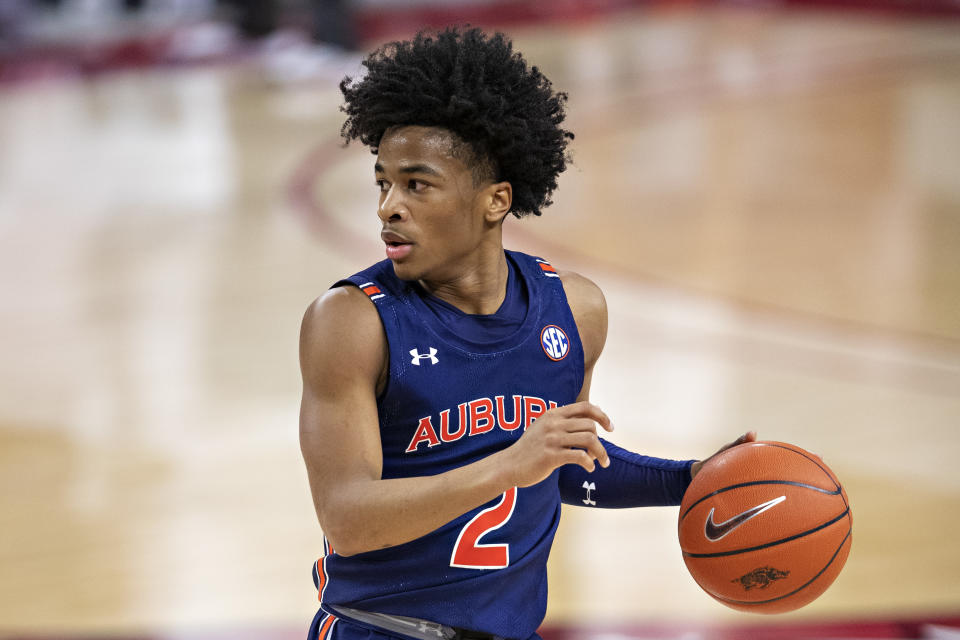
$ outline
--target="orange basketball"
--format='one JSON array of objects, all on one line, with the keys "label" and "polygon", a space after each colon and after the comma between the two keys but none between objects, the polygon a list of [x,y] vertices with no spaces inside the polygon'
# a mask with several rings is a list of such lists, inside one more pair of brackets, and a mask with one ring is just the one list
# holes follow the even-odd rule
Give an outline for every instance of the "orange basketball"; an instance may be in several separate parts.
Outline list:
[{"label": "orange basketball", "polygon": [[847,496],[834,473],[818,457],[794,445],[777,442],[754,442],[727,449],[704,464],[684,495],[679,512],[679,539],[684,561],[695,581],[714,599],[737,610],[761,613],[780,613],[795,610],[814,600],[830,586],[845,564],[852,542],[852,516]]}]

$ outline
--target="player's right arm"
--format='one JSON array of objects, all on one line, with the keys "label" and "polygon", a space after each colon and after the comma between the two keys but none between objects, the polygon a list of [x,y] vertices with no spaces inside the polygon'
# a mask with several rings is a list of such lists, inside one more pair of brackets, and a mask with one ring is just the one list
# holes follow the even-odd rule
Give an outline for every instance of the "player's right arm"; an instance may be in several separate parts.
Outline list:
[{"label": "player's right arm", "polygon": [[331,290],[308,307],[301,330],[300,351],[303,391],[300,418],[300,441],[318,521],[338,555],[349,555],[402,544],[422,536],[474,508],[490,501],[514,486],[528,486],[548,477],[556,467],[573,463],[592,471],[596,458],[606,465],[606,453],[596,435],[596,424],[609,427],[609,419],[593,404],[582,402],[555,409],[541,416],[514,445],[472,464],[437,475],[382,480],[382,454],[376,398],[388,370],[388,345],[377,311],[360,289],[349,286]]}]

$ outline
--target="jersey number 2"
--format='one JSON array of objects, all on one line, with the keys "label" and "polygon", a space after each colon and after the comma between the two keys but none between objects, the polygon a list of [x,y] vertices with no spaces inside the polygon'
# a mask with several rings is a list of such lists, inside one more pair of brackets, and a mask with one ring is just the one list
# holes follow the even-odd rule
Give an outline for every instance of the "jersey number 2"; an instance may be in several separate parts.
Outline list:
[{"label": "jersey number 2", "polygon": [[514,487],[503,494],[499,503],[480,512],[465,525],[461,531],[453,550],[450,565],[453,567],[479,569],[501,569],[509,566],[509,544],[479,544],[479,540],[488,533],[503,526],[512,517],[517,497],[517,488]]}]

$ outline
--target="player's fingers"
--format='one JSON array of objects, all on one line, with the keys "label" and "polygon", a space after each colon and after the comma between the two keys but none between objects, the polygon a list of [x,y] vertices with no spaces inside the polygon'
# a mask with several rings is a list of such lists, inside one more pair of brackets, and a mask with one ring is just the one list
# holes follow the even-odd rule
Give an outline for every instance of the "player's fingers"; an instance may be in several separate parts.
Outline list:
[{"label": "player's fingers", "polygon": [[567,433],[588,432],[595,435],[597,431],[597,424],[594,420],[587,418],[571,418],[563,421],[561,425],[562,430]]},{"label": "player's fingers", "polygon": [[757,433],[754,431],[749,431],[742,435],[732,442],[722,447],[717,451],[702,462],[705,462],[722,453],[734,447],[751,442],[755,442]]},{"label": "player's fingers", "polygon": [[563,447],[569,449],[575,448],[587,451],[593,458],[598,459],[605,452],[597,436],[593,433],[582,431],[577,432],[571,432],[566,434],[562,442]]},{"label": "player's fingers", "polygon": [[595,469],[595,465],[594,458],[590,456],[587,452],[581,449],[571,449],[566,451],[562,459],[564,464],[576,464],[582,467],[589,472],[593,472]]},{"label": "player's fingers", "polygon": [[571,448],[577,448],[586,451],[591,457],[599,462],[604,468],[608,467],[610,463],[608,453],[596,435],[588,432],[577,432],[568,434],[567,446]]},{"label": "player's fingers", "polygon": [[578,417],[582,417],[589,418],[602,426],[606,431],[613,431],[613,426],[610,419],[604,411],[597,406],[587,401],[582,401],[564,406],[555,410],[558,415],[569,418]]},{"label": "player's fingers", "polygon": [[729,445],[724,448],[729,448],[750,442],[754,442],[757,435],[755,431],[749,431],[742,435]]},{"label": "player's fingers", "polygon": [[753,430],[742,435],[735,440],[725,445],[715,452],[711,457],[737,446],[750,442],[755,441],[756,437],[756,433]]},{"label": "player's fingers", "polygon": [[704,463],[710,460],[720,454],[734,447],[751,442],[755,441],[757,435],[755,431],[749,431],[739,437],[734,441],[722,447],[714,453],[704,460],[698,461],[695,463],[691,473],[691,477],[695,476]]}]

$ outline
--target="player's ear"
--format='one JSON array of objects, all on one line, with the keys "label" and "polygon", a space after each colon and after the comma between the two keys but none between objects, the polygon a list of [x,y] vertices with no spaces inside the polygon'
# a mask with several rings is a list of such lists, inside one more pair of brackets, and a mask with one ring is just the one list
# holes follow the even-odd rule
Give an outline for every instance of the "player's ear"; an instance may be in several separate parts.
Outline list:
[{"label": "player's ear", "polygon": [[485,219],[491,223],[500,223],[509,212],[512,205],[512,185],[508,182],[497,182],[487,186],[484,191]]}]

